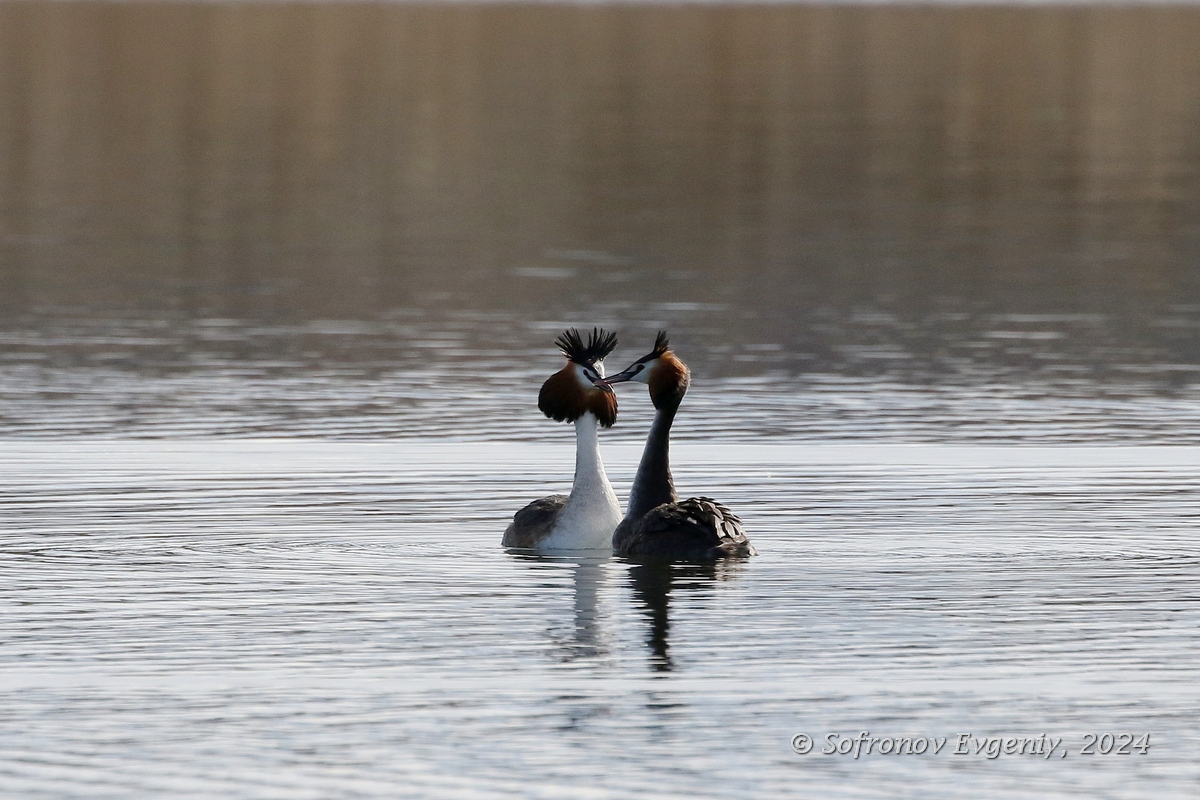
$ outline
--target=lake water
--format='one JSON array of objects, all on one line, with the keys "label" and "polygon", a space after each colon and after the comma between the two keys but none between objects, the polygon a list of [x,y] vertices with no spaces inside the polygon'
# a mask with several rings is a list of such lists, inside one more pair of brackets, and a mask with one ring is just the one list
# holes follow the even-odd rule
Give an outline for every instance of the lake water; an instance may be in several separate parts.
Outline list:
[{"label": "lake water", "polygon": [[[1200,8],[1005,8],[49,4],[0,4],[0,797],[641,797],[1195,798],[1200,784],[1200,223]],[[602,325],[622,334],[610,370],[642,354],[664,326],[695,377],[676,427],[675,474],[684,494],[712,494],[743,516],[760,557],[710,568],[506,554],[499,537],[516,508],[570,484],[572,433],[536,411],[537,386],[561,362],[549,342],[566,325]],[[622,387],[619,423],[601,438],[610,475],[624,499],[651,415],[640,387]],[[947,739],[937,755],[824,755],[826,738],[870,736]],[[1063,739],[1051,755],[958,753],[958,735]],[[1148,752],[1083,754],[1087,735],[1149,734]],[[792,752],[800,733],[815,738],[812,753]]]}]

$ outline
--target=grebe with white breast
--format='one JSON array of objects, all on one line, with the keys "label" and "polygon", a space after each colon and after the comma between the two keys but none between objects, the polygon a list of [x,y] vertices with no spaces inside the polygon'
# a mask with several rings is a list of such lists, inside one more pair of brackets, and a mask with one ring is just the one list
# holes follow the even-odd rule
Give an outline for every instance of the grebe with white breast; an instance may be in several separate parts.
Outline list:
[{"label": "grebe with white breast", "polygon": [[620,555],[692,560],[709,560],[729,556],[747,556],[757,554],[744,532],[740,519],[726,507],[705,496],[679,500],[669,466],[669,434],[677,411],[690,384],[690,371],[671,349],[665,332],[659,332],[653,350],[622,372],[600,382],[606,386],[631,380],[646,383],[656,412],[631,491],[627,511],[613,534],[613,550]]},{"label": "grebe with white breast", "polygon": [[600,381],[604,378],[603,360],[616,346],[616,335],[594,327],[586,344],[576,329],[567,330],[554,341],[568,361],[564,367],[545,381],[539,393],[538,407],[550,419],[574,423],[576,435],[576,467],[570,495],[553,495],[534,501],[516,513],[502,540],[503,546],[547,550],[610,550],[614,530],[621,519],[620,507],[604,469],[598,446],[598,427],[612,427],[617,415],[617,401],[613,389]]}]

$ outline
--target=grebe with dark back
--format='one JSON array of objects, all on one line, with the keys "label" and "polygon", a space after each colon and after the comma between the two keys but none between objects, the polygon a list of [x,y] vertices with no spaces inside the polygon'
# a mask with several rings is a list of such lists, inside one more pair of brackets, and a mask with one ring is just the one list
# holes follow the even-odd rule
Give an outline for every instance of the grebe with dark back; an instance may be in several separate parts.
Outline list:
[{"label": "grebe with dark back", "polygon": [[748,556],[757,554],[745,533],[740,519],[725,506],[707,497],[696,497],[679,500],[669,466],[669,435],[676,414],[690,383],[690,370],[672,351],[665,332],[659,332],[653,350],[622,372],[599,383],[609,385],[629,381],[646,382],[656,412],[631,491],[627,511],[614,532],[613,549],[619,555],[702,561],[732,556]]}]

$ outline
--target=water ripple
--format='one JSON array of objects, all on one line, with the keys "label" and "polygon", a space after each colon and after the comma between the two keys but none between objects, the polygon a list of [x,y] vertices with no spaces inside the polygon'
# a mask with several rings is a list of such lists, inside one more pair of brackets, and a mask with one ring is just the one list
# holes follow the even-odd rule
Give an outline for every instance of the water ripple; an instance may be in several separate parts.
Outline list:
[{"label": "water ripple", "polygon": [[[498,548],[499,532],[516,507],[561,483],[571,461],[570,445],[226,441],[7,441],[0,457],[0,598],[1,737],[21,744],[0,759],[3,784],[22,797],[56,797],[88,786],[96,794],[266,797],[510,795],[572,797],[628,793],[669,775],[672,797],[774,797],[801,787],[823,796],[869,796],[882,769],[896,791],[951,798],[975,782],[987,796],[1131,797],[1111,781],[1115,764],[1075,757],[1052,768],[1013,759],[868,763],[791,754],[786,744],[797,731],[953,736],[960,732],[1070,735],[1124,729],[1153,732],[1153,756],[1119,764],[1151,781],[1160,796],[1186,797],[1195,781],[1196,670],[1200,668],[1200,549],[1194,539],[1200,458],[1186,448],[807,447],[679,444],[680,488],[714,493],[742,513],[762,555],[743,564],[656,572],[615,559],[515,558]],[[618,491],[624,495],[639,449],[617,444],[605,450]],[[733,739],[739,756],[714,769],[705,741]],[[537,795],[513,783],[514,770],[539,774]],[[955,767],[953,790],[936,779]]]}]

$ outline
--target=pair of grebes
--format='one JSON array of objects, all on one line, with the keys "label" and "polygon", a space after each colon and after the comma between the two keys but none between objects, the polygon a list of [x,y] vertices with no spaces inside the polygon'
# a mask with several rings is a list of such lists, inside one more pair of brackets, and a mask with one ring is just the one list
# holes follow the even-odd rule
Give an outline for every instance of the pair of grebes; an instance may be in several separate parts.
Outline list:
[{"label": "pair of grebes", "polygon": [[[576,470],[570,495],[553,495],[534,501],[516,513],[503,538],[503,546],[549,551],[610,549],[618,555],[696,561],[755,554],[738,517],[727,508],[705,496],[679,500],[669,467],[669,437],[672,424],[691,380],[689,369],[673,352],[665,332],[658,333],[653,350],[613,377],[606,379],[602,360],[616,348],[617,335],[594,328],[586,342],[576,328],[565,331],[555,341],[568,363],[543,383],[538,400],[539,409],[552,420],[574,423],[576,434]],[[629,381],[646,383],[656,412],[623,516],[604,469],[598,446],[598,427],[612,427],[617,417],[617,400],[612,385]]]}]

